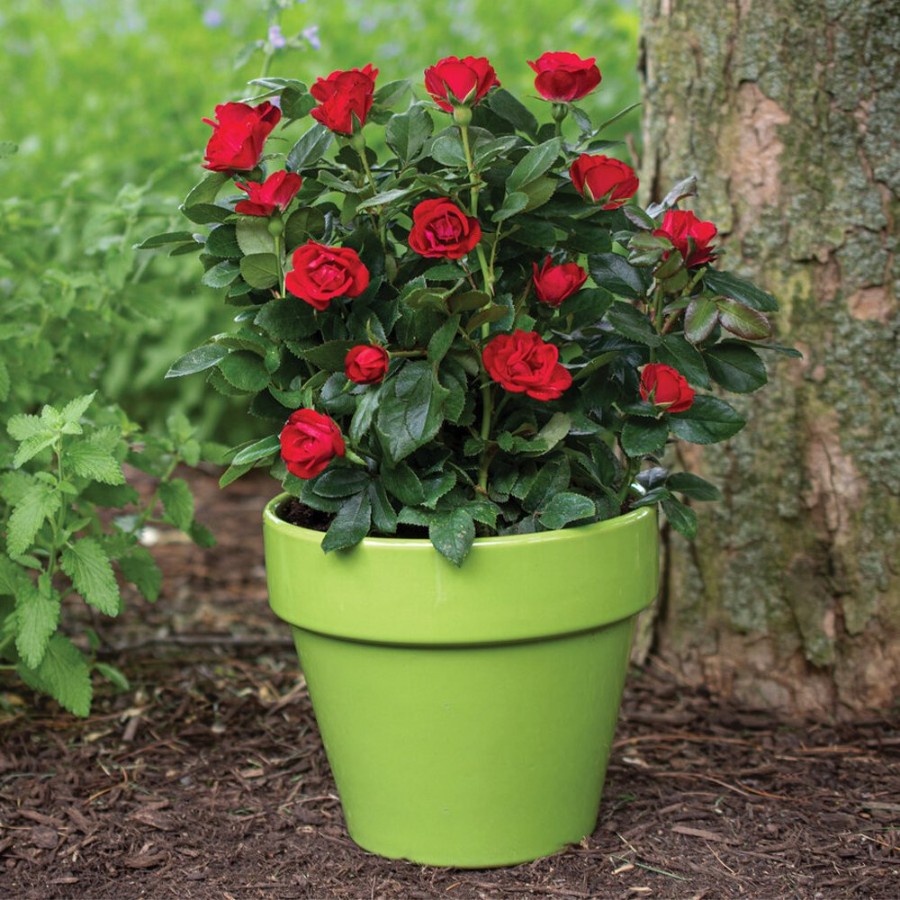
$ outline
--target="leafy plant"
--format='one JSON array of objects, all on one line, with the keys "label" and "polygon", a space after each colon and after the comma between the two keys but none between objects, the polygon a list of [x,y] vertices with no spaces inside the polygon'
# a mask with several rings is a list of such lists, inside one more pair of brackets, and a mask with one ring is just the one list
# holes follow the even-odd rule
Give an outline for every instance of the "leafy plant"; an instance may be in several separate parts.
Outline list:
[{"label": "leafy plant", "polygon": [[[420,527],[440,552],[460,565],[476,536],[531,532],[608,519],[637,506],[660,503],[673,527],[692,537],[697,520],[687,500],[714,500],[715,486],[661,467],[665,447],[673,438],[704,445],[729,438],[746,423],[713,386],[745,394],[766,384],[765,366],[755,346],[770,336],[774,298],[718,266],[715,226],[676,206],[694,191],[689,181],[646,210],[630,203],[639,183],[630,166],[605,154],[615,147],[579,103],[600,81],[594,62],[568,53],[549,53],[530,63],[550,114],[543,123],[499,83],[486,58],[445,58],[425,72],[431,103],[418,100],[403,80],[375,87],[378,71],[372,65],[333,73],[309,86],[295,79],[262,78],[250,100],[218,106],[205,156],[208,173],[181,206],[186,218],[207,231],[159,234],[142,245],[200,254],[204,284],[221,290],[237,312],[233,331],[217,335],[174,363],[170,376],[203,372],[216,391],[249,398],[250,413],[271,421],[272,435],[237,448],[223,484],[258,465],[270,465],[288,492],[331,518],[322,549],[348,549],[368,534],[394,534],[400,526]],[[279,123],[287,131],[309,115],[317,121],[290,144],[270,135]]]},{"label": "leafy plant", "polygon": [[[139,543],[142,529],[150,523],[167,523],[188,532],[195,541],[208,545],[212,535],[194,520],[193,500],[186,481],[172,476],[178,463],[197,464],[201,450],[184,419],[170,422],[172,438],[145,437],[116,409],[91,409],[95,394],[78,396],[60,409],[46,404],[37,415],[19,413],[8,420],[7,431],[16,444],[11,470],[0,475],[0,534],[4,535],[0,557],[0,652],[29,686],[46,693],[76,715],[88,715],[92,693],[90,673],[92,668],[119,686],[128,687],[123,673],[87,654],[58,629],[64,604],[76,596],[102,615],[115,617],[123,610],[120,580],[132,583],[149,602],[157,600],[163,577],[150,552]],[[125,481],[123,462],[157,476],[156,491],[144,499]],[[134,510],[107,523],[101,509]]]}]

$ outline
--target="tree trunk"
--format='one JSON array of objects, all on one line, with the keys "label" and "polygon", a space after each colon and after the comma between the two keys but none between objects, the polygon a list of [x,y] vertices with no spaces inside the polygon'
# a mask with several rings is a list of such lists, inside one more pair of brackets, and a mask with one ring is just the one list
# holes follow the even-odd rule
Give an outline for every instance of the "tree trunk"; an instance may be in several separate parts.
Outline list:
[{"label": "tree trunk", "polygon": [[802,361],[767,352],[771,383],[759,393],[738,398],[750,425],[728,444],[682,451],[680,463],[721,485],[725,502],[697,507],[701,531],[692,546],[671,531],[666,535],[664,592],[656,632],[656,650],[684,679],[704,683],[715,693],[787,713],[845,717],[897,704],[900,687],[900,375],[896,220],[900,209],[900,82],[896,49],[900,44],[900,4],[895,0],[642,0],[645,110],[642,180],[649,199],[657,199],[688,173],[699,176],[699,194],[687,205],[719,227],[725,252],[718,265],[752,278],[779,298],[778,339],[804,351]]}]

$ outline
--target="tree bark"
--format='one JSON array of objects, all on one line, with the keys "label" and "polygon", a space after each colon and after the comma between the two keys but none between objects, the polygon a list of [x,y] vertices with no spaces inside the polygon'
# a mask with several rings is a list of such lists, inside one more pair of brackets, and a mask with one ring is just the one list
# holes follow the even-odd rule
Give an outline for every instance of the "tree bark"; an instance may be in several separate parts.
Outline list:
[{"label": "tree bark", "polygon": [[895,0],[642,0],[642,64],[645,99],[643,181],[649,199],[657,200],[683,176],[696,173],[700,192],[687,205],[719,227],[725,252],[718,266],[752,278],[779,298],[778,340],[803,350],[802,361],[768,352],[770,385],[736,402],[751,424],[727,444],[681,451],[680,464],[716,482],[726,495],[723,503],[697,506],[700,536],[692,546],[670,531],[665,534],[665,578],[654,649],[686,680],[705,683],[712,692],[791,714],[846,717],[897,705],[900,689],[900,373],[896,220],[900,209],[900,75],[896,48],[900,45],[900,4]]}]

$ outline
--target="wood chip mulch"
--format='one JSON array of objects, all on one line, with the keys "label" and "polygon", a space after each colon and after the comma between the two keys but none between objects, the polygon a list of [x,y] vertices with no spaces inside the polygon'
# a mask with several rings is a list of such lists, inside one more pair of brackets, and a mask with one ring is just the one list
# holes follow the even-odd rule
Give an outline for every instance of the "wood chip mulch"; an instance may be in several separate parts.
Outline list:
[{"label": "wood chip mulch", "polygon": [[163,597],[153,606],[131,595],[120,619],[92,623],[105,641],[104,659],[124,668],[133,685],[126,693],[99,686],[92,717],[78,721],[4,675],[0,689],[0,898],[235,898],[696,898],[900,898],[900,722],[895,709],[852,723],[787,723],[761,712],[721,705],[700,688],[679,685],[658,659],[631,673],[596,831],[579,845],[532,864],[486,871],[439,869],[373,857],[350,842],[289,636],[267,610],[258,520],[271,485],[256,478],[219,492],[212,475],[193,474],[200,519],[216,529],[220,544],[201,552],[172,533],[157,534],[154,549],[168,574]]}]

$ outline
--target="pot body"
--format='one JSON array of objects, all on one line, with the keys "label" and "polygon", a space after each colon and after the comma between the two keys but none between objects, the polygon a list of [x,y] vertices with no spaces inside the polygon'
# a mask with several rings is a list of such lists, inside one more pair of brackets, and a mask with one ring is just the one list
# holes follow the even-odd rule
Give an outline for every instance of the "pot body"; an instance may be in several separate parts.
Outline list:
[{"label": "pot body", "polygon": [[353,550],[324,555],[319,547],[323,534],[287,524],[277,517],[278,497],[265,509],[264,530],[270,603],[276,614],[290,624],[351,837],[361,846],[380,855],[428,864],[478,868],[525,862],[552,853],[593,832],[629,657],[634,617],[655,598],[658,580],[657,513],[650,507],[595,525],[531,535],[478,539],[461,569],[450,564],[425,540],[369,537]]}]

